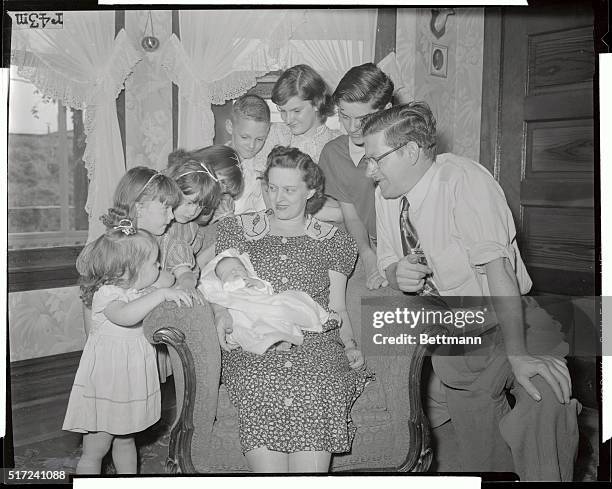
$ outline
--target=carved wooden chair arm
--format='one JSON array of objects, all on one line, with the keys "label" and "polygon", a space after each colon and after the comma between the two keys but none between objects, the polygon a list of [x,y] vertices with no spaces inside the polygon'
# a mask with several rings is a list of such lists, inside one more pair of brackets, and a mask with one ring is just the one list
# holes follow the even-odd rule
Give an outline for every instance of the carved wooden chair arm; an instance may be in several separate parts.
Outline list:
[{"label": "carved wooden chair arm", "polygon": [[[218,399],[218,387],[220,371],[220,353],[211,309],[209,304],[186,307],[169,302],[165,302],[153,310],[143,321],[143,331],[147,339],[154,344],[163,344],[167,346],[172,360],[173,374],[177,401],[177,415],[170,434],[169,453],[165,472],[173,473],[194,473],[198,472],[193,463],[193,442],[206,451],[208,446]],[[194,433],[194,416],[198,421],[198,432]],[[198,451],[198,460],[205,460],[205,455]]]}]

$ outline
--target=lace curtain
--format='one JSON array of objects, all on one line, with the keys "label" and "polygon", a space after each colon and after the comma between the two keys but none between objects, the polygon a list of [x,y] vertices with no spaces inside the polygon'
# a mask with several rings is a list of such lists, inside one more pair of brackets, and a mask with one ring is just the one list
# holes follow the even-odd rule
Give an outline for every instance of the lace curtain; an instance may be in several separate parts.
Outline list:
[{"label": "lace curtain", "polygon": [[333,90],[341,78],[351,67],[373,61],[376,33],[377,9],[341,10],[319,9],[321,10],[305,10],[303,20],[296,28],[289,42],[289,54],[287,58],[285,68],[302,63],[310,65],[320,73]]},{"label": "lace curtain", "polygon": [[174,34],[163,47],[160,54],[160,63],[170,79],[179,86],[179,147],[194,148],[211,144],[214,136],[214,119],[210,103],[221,104],[244,93],[256,83],[256,78],[279,68],[280,44],[286,43],[291,31],[292,13],[285,10],[214,10],[210,11],[180,11],[180,41]]},{"label": "lace curtain", "polygon": [[[97,237],[105,229],[98,219],[112,203],[112,196],[117,183],[125,172],[125,164],[117,116],[115,101],[134,65],[142,59],[142,54],[132,46],[123,30],[115,36],[114,11],[81,12],[65,11],[63,29],[13,29],[11,63],[17,66],[19,74],[31,81],[44,96],[56,99],[68,107],[85,110],[84,120],[86,139],[86,147],[83,159],[87,168],[90,181],[86,209],[90,217],[89,230],[90,239]],[[13,16],[13,27],[17,23]]]},{"label": "lace curtain", "polygon": [[219,104],[242,95],[257,83],[257,78],[271,71],[282,70],[299,63],[306,63],[321,73],[332,88],[350,67],[373,60],[377,9],[343,10],[324,9],[320,10],[293,9],[289,10],[180,11],[180,41],[174,34],[161,50],[160,63],[170,79],[179,86],[179,147],[194,148],[211,144],[214,136],[214,119],[210,103]]}]

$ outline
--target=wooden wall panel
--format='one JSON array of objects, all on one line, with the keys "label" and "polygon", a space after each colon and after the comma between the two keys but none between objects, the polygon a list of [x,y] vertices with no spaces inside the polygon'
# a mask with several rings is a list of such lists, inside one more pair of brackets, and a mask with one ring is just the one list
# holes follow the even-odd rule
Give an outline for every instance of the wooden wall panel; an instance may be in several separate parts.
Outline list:
[{"label": "wooden wall panel", "polygon": [[594,57],[585,54],[594,52],[594,47],[592,26],[563,31],[540,34],[529,36],[529,52],[528,87],[528,94],[538,94],[546,92],[591,87],[594,70]]},{"label": "wooden wall panel", "polygon": [[534,122],[527,122],[527,129],[526,175],[538,177],[537,173],[554,173],[565,172],[572,173],[571,178],[592,178],[594,151],[594,131],[592,119],[579,119],[577,120]]},{"label": "wooden wall panel", "polygon": [[594,246],[594,214],[593,209],[585,208],[569,208],[537,207],[527,206],[523,210],[525,237],[522,250],[524,258],[528,266],[533,266],[592,273],[595,259]]}]

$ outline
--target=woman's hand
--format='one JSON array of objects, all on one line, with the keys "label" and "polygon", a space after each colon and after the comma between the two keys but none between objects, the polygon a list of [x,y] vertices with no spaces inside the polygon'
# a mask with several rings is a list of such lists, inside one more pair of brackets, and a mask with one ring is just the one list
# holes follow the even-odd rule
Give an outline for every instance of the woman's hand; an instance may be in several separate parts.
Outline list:
[{"label": "woman's hand", "polygon": [[350,347],[345,349],[345,353],[349,361],[349,366],[353,369],[357,370],[358,369],[365,368],[365,363],[364,358],[362,352],[358,349],[354,347]]},{"label": "woman's hand", "polygon": [[230,351],[234,349],[238,348],[238,345],[231,345],[227,343],[226,336],[232,333],[233,329],[232,327],[233,321],[230,314],[226,309],[225,309],[218,306],[214,307],[215,317],[215,325],[217,330],[218,340],[221,348],[226,351]]}]

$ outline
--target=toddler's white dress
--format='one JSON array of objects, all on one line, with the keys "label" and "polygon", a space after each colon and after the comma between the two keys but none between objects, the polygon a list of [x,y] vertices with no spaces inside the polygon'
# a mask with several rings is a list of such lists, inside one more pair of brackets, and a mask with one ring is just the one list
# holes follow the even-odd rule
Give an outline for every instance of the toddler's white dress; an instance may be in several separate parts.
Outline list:
[{"label": "toddler's white dress", "polygon": [[70,396],[63,426],[64,430],[84,433],[102,431],[117,435],[134,433],[144,430],[159,420],[161,413],[161,398],[155,350],[145,337],[141,325],[130,327],[118,326],[107,319],[103,311],[109,303],[116,300],[129,302],[139,297],[140,293],[134,289],[125,289],[112,285],[104,285],[94,295],[92,303],[92,326],[78,368]]}]

